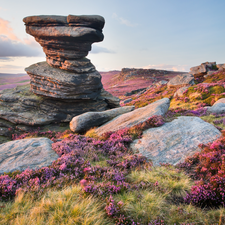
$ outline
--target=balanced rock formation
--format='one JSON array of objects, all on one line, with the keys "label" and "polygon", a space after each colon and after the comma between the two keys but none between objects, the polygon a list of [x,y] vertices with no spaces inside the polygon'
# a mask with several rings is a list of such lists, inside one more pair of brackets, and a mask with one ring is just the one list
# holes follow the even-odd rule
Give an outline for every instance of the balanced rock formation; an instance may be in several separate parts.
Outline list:
[{"label": "balanced rock formation", "polygon": [[58,159],[59,157],[52,148],[51,145],[53,143],[50,139],[46,138],[31,138],[29,139],[24,139],[11,141],[0,145],[0,174],[3,174],[5,172],[12,172],[16,170],[22,171],[27,169],[27,168],[31,169],[35,169],[50,165],[53,161]]},{"label": "balanced rock formation", "polygon": [[91,43],[102,41],[104,37],[102,31],[105,22],[103,17],[99,16],[76,16],[71,15],[67,16],[32,16],[24,18],[27,33],[35,37],[35,40],[42,46],[46,56],[46,62],[40,62],[32,65],[25,69],[30,77],[30,86],[22,86],[14,89],[4,90],[0,92],[0,119],[7,121],[11,124],[0,123],[0,133],[7,133],[7,128],[14,129],[20,126],[38,126],[53,123],[69,122],[73,117],[89,111],[102,111],[113,108],[120,107],[119,100],[103,89],[101,81],[101,76],[92,63],[86,57],[91,49]]},{"label": "balanced rock formation", "polygon": [[128,127],[128,128],[143,122],[147,121],[151,116],[156,115],[160,115],[164,116],[166,112],[167,112],[170,105],[170,101],[167,97],[162,99],[158,100],[144,107],[139,108],[127,113],[125,113],[116,117],[108,122],[104,124],[95,130],[98,135],[102,135],[104,133],[112,131],[115,131]]},{"label": "balanced rock formation", "polygon": [[138,152],[145,156],[149,159],[153,161],[154,165],[158,165],[161,163],[165,163],[176,164],[180,162],[183,162],[186,157],[191,155],[200,150],[197,146],[202,143],[206,144],[215,140],[221,136],[220,131],[210,124],[197,117],[185,116],[181,116],[171,122],[163,124],[161,127],[151,128],[143,132],[142,138],[134,141],[131,145],[131,147],[134,152]]},{"label": "balanced rock formation", "polygon": [[31,78],[31,89],[33,93],[44,96],[65,99],[95,99],[100,93],[102,88],[101,77],[89,60],[85,58],[91,49],[91,43],[102,41],[104,37],[102,31],[105,22],[103,17],[99,16],[76,16],[70,15],[68,16],[32,16],[24,18],[27,33],[35,37],[35,40],[42,46],[45,53],[47,63],[38,63],[26,68],[26,71]]}]

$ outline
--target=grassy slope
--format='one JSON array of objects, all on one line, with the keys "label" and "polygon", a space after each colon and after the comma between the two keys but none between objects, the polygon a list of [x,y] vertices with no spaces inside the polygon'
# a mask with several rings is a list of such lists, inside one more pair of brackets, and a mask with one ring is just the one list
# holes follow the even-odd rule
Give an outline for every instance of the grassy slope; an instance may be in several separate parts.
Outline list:
[{"label": "grassy slope", "polygon": [[[126,176],[126,181],[135,184],[145,183],[145,188],[136,190],[122,191],[117,194],[112,194],[116,203],[122,202],[123,204],[121,211],[125,216],[132,218],[137,222],[133,224],[148,224],[151,220],[153,224],[225,224],[225,209],[222,207],[216,209],[210,208],[203,209],[199,207],[184,203],[182,199],[191,188],[194,183],[186,174],[171,166],[162,166],[149,169],[143,169],[137,168],[130,171]],[[52,187],[37,197],[33,192],[24,194],[22,191],[18,192],[16,199],[9,202],[0,202],[0,224],[116,224],[116,219],[107,215],[105,211],[106,201],[105,197],[88,195],[84,193],[80,184],[76,181],[73,185],[64,183],[64,188],[58,188]],[[132,96],[133,101],[127,105],[135,105],[137,108],[150,103],[165,96],[171,98],[171,118],[167,115],[167,121],[184,113],[183,109],[186,109],[188,114],[194,115],[187,110],[201,108],[201,106],[213,104],[219,98],[224,97],[223,80],[224,74],[217,75],[213,75],[206,79],[204,83],[216,83],[215,85],[207,87],[203,92],[200,85],[196,85],[188,90],[184,98],[176,99],[172,98],[175,90],[168,90],[163,86],[149,90],[145,93],[139,96]],[[224,116],[205,115],[201,118],[224,129],[223,120]],[[94,160],[87,158],[93,167],[94,165],[106,166],[108,157],[104,155],[98,155],[99,160]],[[200,93],[194,97],[193,93]],[[117,224],[124,224],[117,221]],[[218,120],[222,121],[218,124]]]}]

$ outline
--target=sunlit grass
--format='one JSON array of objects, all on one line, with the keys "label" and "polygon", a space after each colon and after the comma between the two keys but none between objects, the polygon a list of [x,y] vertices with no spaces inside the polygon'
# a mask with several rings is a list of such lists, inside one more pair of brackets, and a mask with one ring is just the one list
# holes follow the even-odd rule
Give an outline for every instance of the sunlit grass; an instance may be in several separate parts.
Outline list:
[{"label": "sunlit grass", "polygon": [[84,224],[88,225],[94,224],[98,225],[105,224],[112,224],[110,220],[106,216],[104,209],[104,204],[98,199],[94,197],[83,197],[81,193],[81,188],[77,185],[69,187],[61,191],[51,191],[51,190],[39,199],[35,200],[28,194],[25,195],[22,193],[18,195],[13,203],[6,203],[4,208],[1,209],[0,216],[0,224],[9,224],[24,225],[49,224],[53,225],[58,224]]}]

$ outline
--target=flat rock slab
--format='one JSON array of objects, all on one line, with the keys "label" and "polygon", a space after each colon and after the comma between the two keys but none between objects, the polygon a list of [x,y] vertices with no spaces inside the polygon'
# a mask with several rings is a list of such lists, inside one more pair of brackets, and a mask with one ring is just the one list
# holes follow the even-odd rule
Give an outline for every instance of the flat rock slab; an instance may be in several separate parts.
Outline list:
[{"label": "flat rock slab", "polygon": [[111,131],[116,131],[127,127],[131,127],[140,123],[144,122],[154,115],[165,115],[168,109],[170,104],[170,100],[168,98],[164,98],[162,99],[157,101],[144,107],[140,108],[137,109],[133,111],[116,117],[112,120],[107,123],[96,129],[96,134],[101,135],[104,133]]},{"label": "flat rock slab", "polygon": [[222,98],[220,99],[214,103],[212,107],[209,107],[208,112],[213,113],[220,114],[225,113],[225,98]]},{"label": "flat rock slab", "polygon": [[58,159],[60,157],[53,151],[51,146],[53,142],[47,138],[32,138],[28,139],[24,139],[12,141],[5,143],[0,145],[0,174],[3,174],[5,172],[12,172],[17,170],[23,171],[28,168],[33,170],[42,167],[51,165],[53,161]]},{"label": "flat rock slab", "polygon": [[167,87],[170,88],[178,88],[186,86],[190,86],[195,84],[194,81],[194,76],[191,74],[180,74],[182,75],[178,75],[170,80],[167,84]]},{"label": "flat rock slab", "polygon": [[[40,126],[52,123],[71,122],[72,118],[83,113],[93,111],[104,111],[110,108],[106,102],[108,98],[106,91],[102,92],[101,99],[91,100],[83,100],[69,101],[49,99],[33,94],[29,89],[31,88],[27,85],[11,89],[6,89],[0,92],[0,119],[8,121],[16,125],[36,126]],[[105,95],[102,93],[106,93]]]},{"label": "flat rock slab", "polygon": [[114,109],[108,110],[101,112],[88,112],[75,117],[71,120],[70,125],[70,129],[74,132],[84,132],[94,127],[99,126],[105,123],[119,115],[129,112],[133,110],[134,110],[134,106],[124,106],[126,107],[122,107]]},{"label": "flat rock slab", "polygon": [[151,128],[145,131],[142,138],[134,141],[131,145],[132,150],[135,152],[139,152],[143,155],[152,160],[154,165],[160,165],[160,163],[169,163],[175,165],[180,162],[183,162],[186,157],[194,154],[195,152],[200,151],[198,145],[202,143],[206,144],[215,140],[221,136],[220,131],[210,124],[197,117],[181,116],[171,122],[167,123],[160,127],[155,128]]}]

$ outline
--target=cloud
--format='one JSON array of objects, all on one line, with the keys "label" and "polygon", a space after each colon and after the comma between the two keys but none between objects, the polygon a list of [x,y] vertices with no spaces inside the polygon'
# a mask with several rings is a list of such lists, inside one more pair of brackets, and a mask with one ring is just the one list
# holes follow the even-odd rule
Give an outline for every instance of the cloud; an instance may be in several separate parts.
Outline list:
[{"label": "cloud", "polygon": [[1,49],[0,53],[0,57],[17,57],[26,56],[30,57],[35,56],[41,56],[43,53],[41,49],[42,48],[36,48],[28,45],[21,42],[16,41],[12,40],[5,36],[0,36],[0,49]]},{"label": "cloud", "polygon": [[189,71],[190,67],[186,65],[173,65],[163,64],[160,64],[156,65],[149,65],[143,68],[144,69],[159,69],[163,70],[176,71]]},{"label": "cloud", "polygon": [[106,48],[95,45],[93,45],[92,48],[93,49],[89,52],[94,54],[103,53],[115,53],[115,52]]},{"label": "cloud", "polygon": [[7,57],[20,57],[24,56],[29,57],[36,56],[40,56],[44,55],[39,44],[35,42],[34,38],[32,37],[26,38],[23,40],[20,39],[15,35],[13,30],[10,25],[10,22],[1,18],[0,19],[0,61],[6,61],[11,59]]},{"label": "cloud", "polygon": [[118,21],[122,24],[127,26],[130,27],[134,27],[138,25],[137,23],[131,23],[131,22],[127,20],[122,17],[120,17],[115,13],[114,12],[112,17]]},{"label": "cloud", "polygon": [[10,22],[1,18],[0,19],[0,34],[6,36],[12,40],[20,41],[19,40],[19,38],[14,34],[13,30],[10,25]]}]

